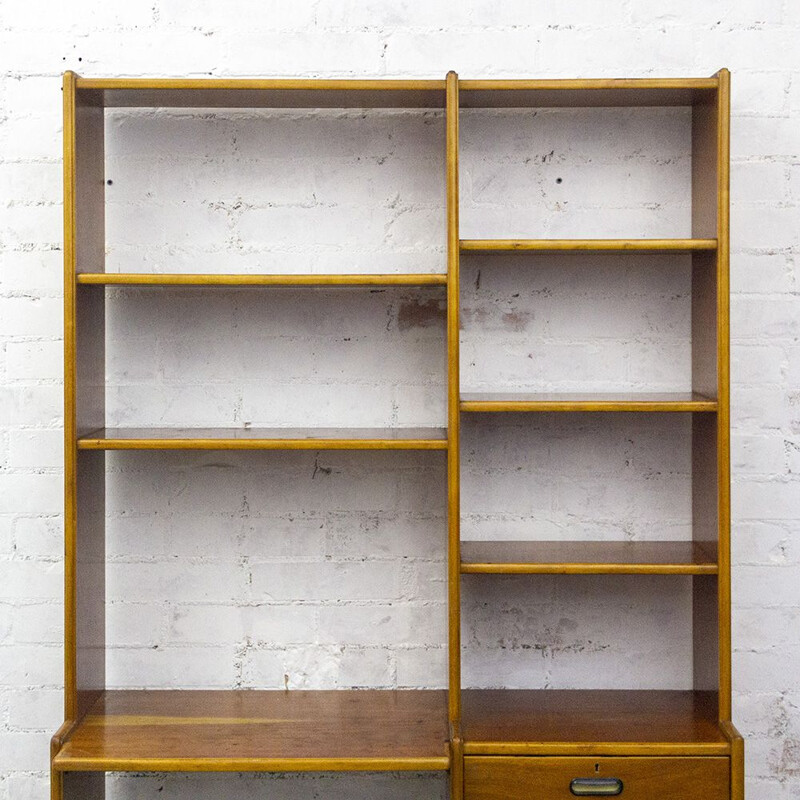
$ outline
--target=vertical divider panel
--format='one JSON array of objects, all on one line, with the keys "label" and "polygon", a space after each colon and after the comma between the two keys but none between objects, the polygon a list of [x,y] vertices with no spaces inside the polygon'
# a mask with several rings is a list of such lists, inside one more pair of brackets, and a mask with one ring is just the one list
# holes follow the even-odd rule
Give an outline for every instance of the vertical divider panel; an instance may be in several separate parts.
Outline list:
[{"label": "vertical divider panel", "polygon": [[451,724],[450,729],[450,794],[451,800],[463,800],[464,792],[464,763],[463,742],[461,735],[460,728],[455,725]]},{"label": "vertical divider panel", "polygon": [[447,373],[448,397],[447,409],[448,423],[447,479],[448,489],[448,638],[449,672],[448,710],[451,727],[457,734],[460,730],[461,700],[460,596],[460,413],[459,407],[460,389],[459,364],[459,202],[458,153],[459,99],[457,74],[451,70],[446,77],[446,197],[447,219]]},{"label": "vertical divider panel", "polygon": [[[77,437],[105,425],[105,301],[103,287],[79,287],[75,284],[78,271],[104,272],[104,110],[97,95],[81,96],[76,89],[76,74],[67,71],[64,77],[64,358],[65,565],[65,720],[78,722],[105,687],[105,557],[104,524],[105,502],[105,454],[77,453]],[[91,797],[101,797],[103,783],[99,777]]]}]

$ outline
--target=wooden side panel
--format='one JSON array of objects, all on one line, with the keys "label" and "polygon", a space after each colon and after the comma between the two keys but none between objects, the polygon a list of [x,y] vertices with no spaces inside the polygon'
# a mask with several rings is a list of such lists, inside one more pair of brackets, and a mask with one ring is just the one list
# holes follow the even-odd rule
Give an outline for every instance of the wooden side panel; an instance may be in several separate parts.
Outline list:
[{"label": "wooden side panel", "polygon": [[717,541],[718,579],[712,582],[694,578],[694,656],[696,688],[712,688],[713,682],[718,685],[720,719],[728,720],[731,712],[730,530],[729,294],[729,72],[723,69],[716,76],[718,87],[712,102],[696,105],[693,110],[692,177],[692,235],[696,237],[717,237],[716,253],[694,253],[692,270],[692,366],[693,390],[717,398],[717,415],[695,416],[693,424],[693,524],[695,541]]},{"label": "wooden side panel", "polygon": [[730,721],[721,721],[720,726],[731,743],[731,766],[730,770],[731,776],[731,800],[745,800],[744,778],[745,772],[744,757],[744,741],[742,736]]},{"label": "wooden side panel", "polygon": [[668,758],[580,757],[466,757],[465,762],[465,800],[572,800],[575,795],[570,788],[572,781],[584,779],[619,781],[622,788],[620,795],[628,800],[729,800],[729,759],[725,757]]},{"label": "wooden side panel", "polygon": [[78,454],[77,439],[81,433],[104,425],[104,347],[105,307],[102,287],[84,287],[78,292],[75,276],[80,269],[101,273],[104,269],[103,108],[77,103],[74,73],[64,74],[64,323],[65,405],[64,410],[65,454],[65,718],[74,721],[82,716],[105,685],[104,654],[104,456],[100,454]]},{"label": "wooden side panel", "polygon": [[729,274],[729,166],[730,156],[729,133],[730,101],[730,73],[723,68],[718,74],[716,161],[717,165],[717,331],[718,369],[717,457],[718,461],[719,569],[719,666],[720,720],[731,720],[731,607],[730,584],[730,364],[729,337],[730,297]]},{"label": "wooden side panel", "polygon": [[460,692],[461,670],[460,633],[460,411],[459,332],[459,198],[458,194],[459,102],[458,76],[452,71],[447,74],[446,91],[446,188],[448,281],[447,334],[448,366],[448,594],[449,719],[457,731],[460,723]]},{"label": "wooden side panel", "polygon": [[63,800],[64,796],[63,773],[51,770],[50,785],[50,796],[51,800]]}]

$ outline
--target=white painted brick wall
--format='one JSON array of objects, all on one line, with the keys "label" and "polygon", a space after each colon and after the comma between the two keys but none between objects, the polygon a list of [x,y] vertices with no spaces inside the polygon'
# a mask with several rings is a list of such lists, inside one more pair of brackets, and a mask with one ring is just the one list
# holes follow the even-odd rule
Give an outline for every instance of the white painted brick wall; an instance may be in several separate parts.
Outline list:
[{"label": "white painted brick wall", "polygon": [[[732,68],[732,310],[735,717],[746,737],[749,800],[800,799],[800,369],[798,267],[800,248],[800,6],[793,0],[570,2],[355,2],[351,0],[107,3],[0,0],[0,723],[0,800],[46,798],[48,738],[61,720],[61,119],[60,72],[67,68],[95,76],[441,77],[451,67],[466,77],[706,76],[721,66]],[[109,675],[118,686],[431,686],[445,680],[444,466],[441,454],[210,454],[109,456]],[[441,113],[215,113],[212,119],[136,112],[109,115],[108,269],[168,271],[437,271],[444,265]],[[118,424],[335,424],[345,417],[367,425],[437,423],[444,421],[441,291],[114,291],[109,302],[109,419]],[[537,260],[536,268],[501,258],[464,260],[464,384],[475,389],[499,384],[575,391],[689,385],[688,266],[682,257],[599,257]],[[545,235],[682,235],[688,231],[688,119],[679,112],[539,112],[471,112],[463,117],[463,236]],[[688,436],[684,419],[524,420],[512,418],[466,425],[464,457],[465,536],[683,538],[688,537]],[[465,581],[465,678],[472,685],[587,686],[599,679],[625,686],[686,686],[689,680],[688,589],[681,579],[470,580]],[[442,777],[406,775],[206,776],[111,777],[111,797],[444,798]]]}]

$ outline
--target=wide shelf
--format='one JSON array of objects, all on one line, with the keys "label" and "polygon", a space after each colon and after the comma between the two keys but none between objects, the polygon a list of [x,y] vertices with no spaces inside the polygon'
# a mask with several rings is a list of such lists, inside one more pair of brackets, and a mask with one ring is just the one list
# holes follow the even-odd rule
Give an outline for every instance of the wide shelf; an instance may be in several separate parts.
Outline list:
[{"label": "wide shelf", "polygon": [[723,755],[730,753],[730,743],[718,724],[715,692],[660,690],[503,690],[465,690],[462,694],[462,732],[465,754],[500,755]]},{"label": "wide shelf", "polygon": [[445,80],[438,80],[260,79],[129,79],[125,78],[97,79],[75,76],[78,104],[111,108],[123,107],[222,108],[445,108]]},{"label": "wide shelf", "polygon": [[87,450],[336,450],[443,450],[447,448],[447,429],[437,427],[413,428],[282,428],[105,428],[81,436],[77,442],[78,449]]},{"label": "wide shelf", "polygon": [[306,286],[312,287],[361,286],[413,286],[446,285],[448,277],[443,273],[419,274],[414,273],[392,274],[160,274],[134,273],[79,273],[76,277],[77,284],[119,286],[275,286],[279,287]]},{"label": "wide shelf", "polygon": [[446,691],[386,690],[300,691],[117,690],[104,692],[69,736],[53,760],[54,769],[64,771],[313,771],[370,770],[447,770],[449,763]]},{"label": "wide shelf", "polygon": [[460,409],[465,412],[715,412],[718,407],[717,400],[695,392],[663,393],[540,393],[518,392],[483,392],[461,394]]},{"label": "wide shelf", "polygon": [[[222,78],[178,79],[83,78],[76,75],[74,79],[79,103],[104,107],[293,108],[341,108],[398,107],[444,108],[446,81],[442,80],[342,79],[231,79]],[[682,106],[711,103],[719,86],[719,79],[713,78],[536,80],[459,80],[459,104],[461,108]]]},{"label": "wide shelf", "polygon": [[712,102],[719,85],[718,78],[630,79],[567,79],[524,80],[517,79],[459,80],[459,104],[461,108],[490,108],[513,107],[538,108],[565,107],[685,106]]},{"label": "wide shelf", "polygon": [[688,541],[642,542],[614,541],[462,541],[460,571],[464,574],[638,574],[693,575],[718,574],[714,543],[703,543]]},{"label": "wide shelf", "polygon": [[717,239],[465,239],[460,241],[460,249],[462,253],[477,252],[491,254],[514,252],[633,252],[656,253],[688,253],[698,251],[712,251],[717,249]]}]

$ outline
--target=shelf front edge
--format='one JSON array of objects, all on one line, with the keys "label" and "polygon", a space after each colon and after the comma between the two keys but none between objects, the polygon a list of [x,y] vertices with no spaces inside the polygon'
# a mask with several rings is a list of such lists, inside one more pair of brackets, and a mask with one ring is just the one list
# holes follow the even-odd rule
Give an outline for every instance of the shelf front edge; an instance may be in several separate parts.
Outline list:
[{"label": "shelf front edge", "polygon": [[253,79],[249,78],[93,78],[76,76],[76,88],[81,89],[112,90],[173,90],[177,89],[194,90],[250,90],[345,91],[349,90],[396,91],[445,91],[445,81],[440,79],[422,79],[296,78]]},{"label": "shelf front edge", "polygon": [[233,439],[105,439],[83,438],[78,440],[77,447],[81,450],[447,450],[447,441],[436,439],[405,440],[353,439],[253,439],[249,440]]},{"label": "shelf front edge", "polygon": [[460,411],[471,413],[524,412],[716,412],[718,407],[717,400],[678,401],[633,401],[460,401]]},{"label": "shelf front edge", "polygon": [[286,287],[299,286],[305,287],[340,286],[411,286],[446,285],[447,277],[444,273],[415,274],[411,273],[393,274],[272,274],[199,274],[89,273],[79,273],[76,277],[77,284],[84,285],[133,286],[266,286]]},{"label": "shelf front edge", "polygon": [[500,253],[505,252],[597,252],[601,251],[624,252],[643,252],[648,253],[710,251],[717,250],[717,239],[465,239],[460,241],[460,251],[465,252]]},{"label": "shelf front edge", "polygon": [[449,754],[438,757],[358,758],[247,758],[243,759],[229,758],[208,758],[148,759],[60,757],[56,755],[52,763],[54,769],[61,772],[80,771],[108,772],[113,771],[196,772],[322,772],[345,771],[447,771],[450,766]]},{"label": "shelf front edge", "polygon": [[611,563],[607,564],[599,563],[496,563],[462,562],[460,570],[462,574],[512,575],[537,574],[601,574],[696,575],[709,575],[718,574],[718,564],[667,564],[647,563],[631,564]]},{"label": "shelf front edge", "polygon": [[723,756],[730,755],[731,749],[729,742],[712,743],[666,742],[654,742],[650,743],[636,742],[497,742],[483,741],[479,742],[466,740],[464,746],[464,755],[516,755],[547,756],[572,755],[599,756],[603,755],[634,756]]},{"label": "shelf front edge", "polygon": [[703,77],[699,78],[597,78],[563,79],[559,78],[547,79],[461,79],[458,87],[464,91],[485,90],[550,90],[558,89],[569,90],[626,89],[716,89],[719,81],[714,77]]}]

